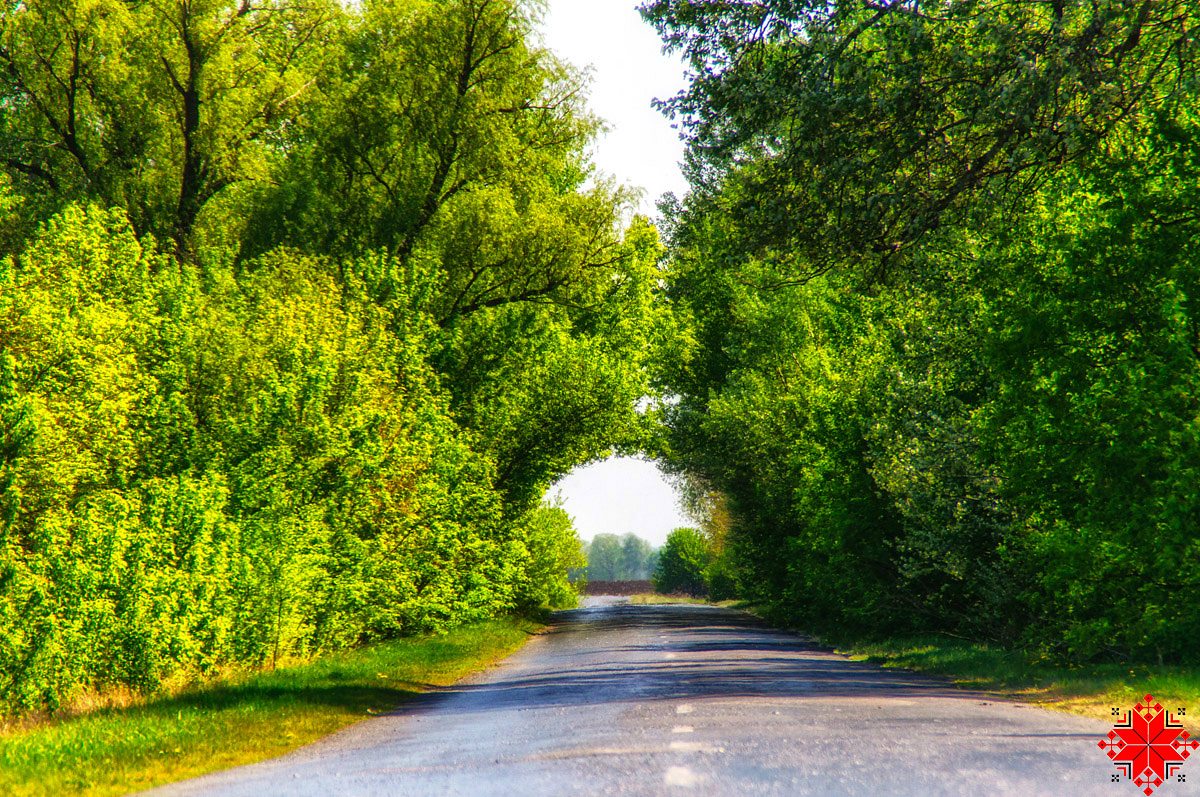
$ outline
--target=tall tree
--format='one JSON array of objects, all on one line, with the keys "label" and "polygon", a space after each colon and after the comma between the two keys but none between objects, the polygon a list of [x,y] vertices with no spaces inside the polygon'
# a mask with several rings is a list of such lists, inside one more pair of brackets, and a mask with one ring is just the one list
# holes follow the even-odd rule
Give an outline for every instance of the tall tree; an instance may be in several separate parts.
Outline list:
[{"label": "tall tree", "polygon": [[743,3],[703,0],[653,0],[642,7],[669,47],[685,54],[694,75],[689,87],[663,106],[680,119],[689,139],[694,203],[711,202],[738,220],[738,246],[770,260],[776,266],[766,284],[805,278],[837,266],[852,265],[878,276],[895,266],[923,236],[950,222],[983,190],[995,201],[1016,201],[1068,163],[1093,150],[1136,110],[1166,101],[1194,79],[1194,30],[1200,11],[1187,0],[1110,0],[1094,3],[1054,0],[919,2],[912,0],[759,0]]},{"label": "tall tree", "polygon": [[182,251],[190,249],[200,214],[211,201],[235,188],[265,180],[316,72],[342,12],[336,3],[251,2],[247,0],[171,0],[132,4],[102,0],[41,0],[9,7],[0,17],[0,165],[41,215],[76,199],[126,207],[139,230],[173,239]]},{"label": "tall tree", "polygon": [[587,546],[588,576],[589,580],[600,581],[620,580],[622,568],[620,538],[614,534],[603,533],[596,535]]},{"label": "tall tree", "polygon": [[622,547],[622,566],[623,578],[631,580],[644,580],[648,578],[653,570],[655,552],[650,543],[634,534],[625,534],[621,541]]}]

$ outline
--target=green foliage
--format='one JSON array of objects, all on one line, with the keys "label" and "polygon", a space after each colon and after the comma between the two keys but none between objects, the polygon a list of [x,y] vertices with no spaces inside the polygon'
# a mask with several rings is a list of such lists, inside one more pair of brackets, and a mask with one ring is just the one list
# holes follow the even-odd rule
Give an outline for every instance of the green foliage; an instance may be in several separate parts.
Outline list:
[{"label": "green foliage", "polygon": [[375,305],[355,298],[352,281],[339,286],[321,263],[281,253],[260,263],[236,290],[203,287],[198,273],[157,256],[140,245],[119,213],[68,211],[54,220],[8,272],[0,304],[5,431],[2,613],[5,627],[0,694],[16,708],[56,707],[86,685],[125,684],[148,690],[180,673],[202,673],[229,662],[258,663],[485,616],[515,605],[510,570],[523,565],[500,525],[489,465],[463,443],[430,389],[434,378],[420,360],[420,337],[388,332],[388,319]]},{"label": "green foliage", "polygon": [[[314,83],[312,97],[288,134],[291,155],[279,170],[278,186],[259,212],[264,214],[257,244],[266,248],[281,242],[321,249],[387,248],[406,258],[418,251],[444,258],[448,272],[447,296],[441,312],[448,317],[488,303],[505,291],[542,295],[580,263],[569,248],[557,251],[540,243],[555,225],[568,241],[580,226],[612,226],[604,206],[612,202],[606,191],[576,192],[584,173],[581,149],[595,132],[595,123],[583,112],[578,77],[530,41],[533,22],[527,5],[509,0],[458,0],[449,4],[415,0],[379,0],[348,16],[345,31],[331,50],[332,62]],[[570,246],[606,246],[611,242],[599,238],[593,242],[573,241]],[[547,279],[525,280],[537,263]],[[515,249],[524,249],[521,261],[509,257]]]},{"label": "green foliage", "polygon": [[[588,279],[564,286],[558,298],[528,301],[518,298],[456,317],[441,327],[434,361],[445,377],[456,418],[480,437],[487,453],[495,460],[501,486],[510,502],[529,504],[544,492],[547,474],[563,475],[578,463],[604,458],[616,447],[633,450],[643,444],[653,419],[634,410],[640,399],[656,392],[649,379],[655,360],[673,345],[670,315],[660,301],[658,260],[662,252],[657,233],[644,219],[634,219],[621,241],[614,240],[598,262],[590,262],[586,252],[581,252]],[[614,230],[605,230],[600,237],[615,236]]]},{"label": "green foliage", "polygon": [[400,319],[364,296],[361,278],[376,262],[331,263],[280,251],[254,262],[240,279],[179,264],[140,244],[119,212],[69,210],[53,220],[20,258],[6,267],[0,301],[0,417],[3,424],[2,501],[0,695],[11,709],[57,708],[86,688],[122,683],[142,690],[235,663],[257,664],[489,617],[499,612],[573,602],[566,571],[584,564],[574,530],[562,509],[535,508],[507,520],[491,459],[474,449],[450,417],[425,354],[430,323],[418,315]]},{"label": "green foliage", "polygon": [[902,264],[926,235],[952,224],[964,224],[976,196],[984,192],[995,203],[1017,198],[1102,144],[1135,108],[1177,100],[1195,76],[1192,30],[1200,13],[1188,0],[1095,3],[992,0],[939,4],[931,11],[902,0],[887,3],[796,0],[730,3],[719,0],[649,0],[642,13],[693,68],[691,87],[663,105],[679,119],[689,138],[694,193],[688,201],[727,213],[738,227],[736,247],[773,263],[772,284],[852,266],[882,274]]},{"label": "green foliage", "polygon": [[574,608],[578,601],[577,586],[568,580],[568,574],[588,565],[584,547],[567,512],[558,506],[542,506],[530,513],[523,535],[523,543],[528,553],[522,586],[518,589],[517,606],[528,609],[549,608]]},{"label": "green foliage", "polygon": [[669,534],[665,544],[660,552],[653,576],[655,590],[662,594],[683,593],[694,596],[708,595],[706,573],[712,562],[712,551],[708,540],[699,530],[685,527],[676,529]]},{"label": "green foliage", "polygon": [[669,453],[676,468],[722,497],[733,517],[716,553],[730,583],[745,596],[773,603],[810,628],[849,632],[948,631],[1074,660],[1121,658],[1185,661],[1196,657],[1197,619],[1178,599],[1199,589],[1195,475],[1200,347],[1195,94],[1194,7],[1185,4],[951,3],[935,16],[906,3],[679,3],[663,0],[645,12],[697,68],[691,89],[669,104],[692,136],[693,193],[671,209],[669,290],[673,308],[694,342],[664,373],[679,402],[668,407]]},{"label": "green foliage", "polygon": [[[212,201],[227,198],[236,207],[236,193],[264,180],[298,105],[307,93],[341,15],[335,4],[274,2],[259,6],[227,0],[211,0],[174,4],[128,4],[106,0],[41,0],[9,7],[0,14],[0,91],[6,111],[0,118],[0,163],[36,216],[54,212],[73,200],[126,207],[138,230],[175,238],[180,247],[189,247],[201,213]],[[219,214],[215,231],[232,220],[228,212]]]},{"label": "green foliage", "polygon": [[658,233],[642,218],[622,226],[627,196],[608,185],[582,189],[588,169],[584,152],[596,124],[581,110],[578,78],[533,44],[530,12],[519,2],[472,0],[251,6],[215,0],[175,7],[40,0],[0,12],[0,481],[0,713],[52,710],[116,685],[148,692],[228,667],[269,665],[377,640],[575,601],[566,573],[584,564],[568,516],[539,502],[547,486],[578,464],[641,445],[653,420],[634,409],[653,390],[650,363],[675,341],[660,292]]}]

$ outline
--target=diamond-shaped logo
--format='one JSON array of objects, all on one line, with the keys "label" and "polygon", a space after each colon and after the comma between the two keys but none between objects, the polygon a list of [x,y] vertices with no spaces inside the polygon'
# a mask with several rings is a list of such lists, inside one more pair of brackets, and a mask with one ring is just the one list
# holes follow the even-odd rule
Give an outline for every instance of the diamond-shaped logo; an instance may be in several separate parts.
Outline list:
[{"label": "diamond-shaped logo", "polygon": [[1132,712],[1126,711],[1120,721],[1099,744],[1123,775],[1141,789],[1147,797],[1177,772],[1192,752],[1200,747],[1200,742],[1190,736],[1169,712],[1150,695],[1146,695],[1143,701],[1137,704]]}]

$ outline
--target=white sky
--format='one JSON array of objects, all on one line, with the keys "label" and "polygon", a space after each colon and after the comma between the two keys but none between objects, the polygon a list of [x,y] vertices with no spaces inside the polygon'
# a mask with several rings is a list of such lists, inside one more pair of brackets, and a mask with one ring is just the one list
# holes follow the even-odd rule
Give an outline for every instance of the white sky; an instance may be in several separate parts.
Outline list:
[{"label": "white sky", "polygon": [[673,97],[684,85],[684,69],[680,60],[663,54],[657,33],[636,12],[638,0],[547,0],[547,13],[542,30],[545,44],[558,55],[579,68],[591,68],[589,107],[610,127],[594,147],[594,161],[600,170],[623,184],[644,189],[641,212],[654,216],[656,200],[668,190],[682,196],[687,186],[678,167],[684,148],[669,120],[651,106],[652,99]]},{"label": "white sky", "polygon": [[[681,61],[663,54],[657,34],[637,13],[638,0],[548,0],[542,33],[545,45],[576,67],[590,69],[589,100],[590,109],[605,122],[609,130],[594,144],[593,159],[600,171],[623,184],[644,190],[640,212],[655,216],[655,202],[665,191],[683,195],[687,187],[678,167],[684,148],[670,122],[650,105],[653,99],[672,97],[684,86],[684,70]],[[676,494],[653,462],[629,458],[614,458],[578,469],[550,489],[548,497],[559,496],[585,541],[600,533],[634,533],[661,547],[672,528],[693,524],[681,511]]]},{"label": "white sky", "polygon": [[621,457],[608,459],[576,470],[548,490],[548,498],[561,497],[564,509],[574,518],[576,528],[583,539],[589,540],[599,533],[612,533],[620,535],[631,532],[649,541],[657,547],[663,544],[668,533],[676,527],[696,525],[681,511],[677,496],[654,463],[638,459]]}]

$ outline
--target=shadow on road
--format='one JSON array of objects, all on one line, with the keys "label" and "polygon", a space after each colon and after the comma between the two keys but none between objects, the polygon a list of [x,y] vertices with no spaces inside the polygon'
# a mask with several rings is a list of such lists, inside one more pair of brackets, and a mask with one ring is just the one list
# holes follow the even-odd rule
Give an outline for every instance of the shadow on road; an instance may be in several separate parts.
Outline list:
[{"label": "shadow on road", "polygon": [[[870,663],[849,661],[798,636],[776,631],[747,614],[703,606],[636,606],[624,604],[560,613],[538,654],[544,664],[534,676],[522,677],[518,667],[511,678],[493,678],[485,683],[468,683],[446,688],[400,711],[407,713],[435,701],[442,712],[450,708],[473,711],[596,705],[619,702],[715,698],[786,697],[940,697],[972,700],[995,699],[928,676],[885,670]],[[596,660],[595,647],[598,641],[604,643],[602,655]],[[590,649],[592,658],[575,652],[577,647]],[[573,644],[586,634],[588,646]]]}]

